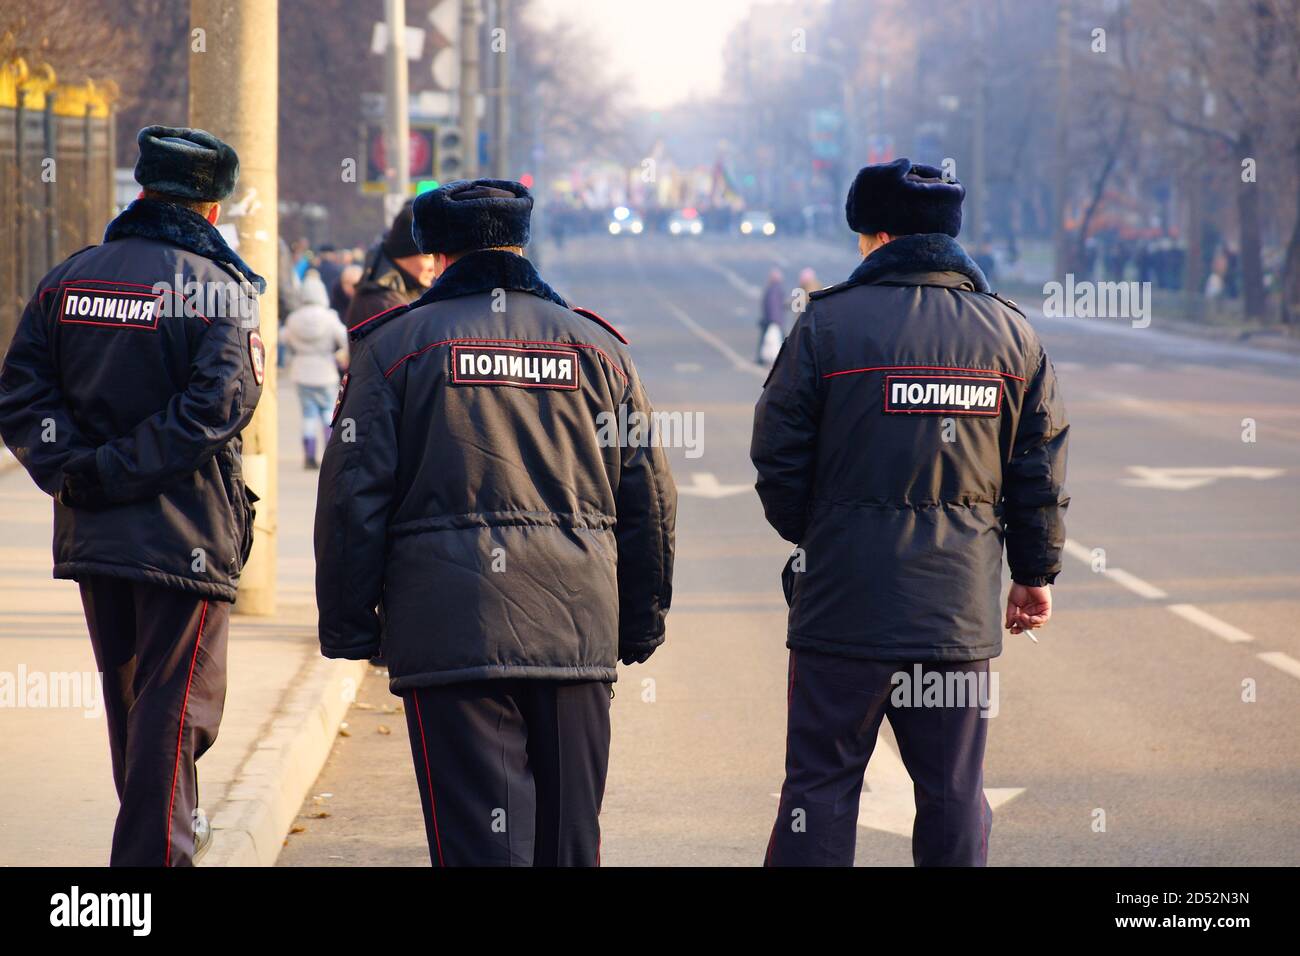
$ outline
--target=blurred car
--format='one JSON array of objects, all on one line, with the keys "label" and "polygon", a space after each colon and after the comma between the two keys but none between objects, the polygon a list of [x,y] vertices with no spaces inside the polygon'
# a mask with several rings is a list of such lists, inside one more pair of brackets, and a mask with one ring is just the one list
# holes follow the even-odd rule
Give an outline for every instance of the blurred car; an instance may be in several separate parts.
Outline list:
[{"label": "blurred car", "polygon": [[612,211],[607,229],[611,235],[621,235],[625,234],[638,235],[644,231],[644,223],[640,216],[625,206],[619,206]]},{"label": "blurred car", "polygon": [[703,230],[703,223],[697,210],[692,207],[687,207],[671,215],[667,221],[667,230],[672,235],[677,236],[700,235]]},{"label": "blurred car", "polygon": [[739,230],[742,235],[749,236],[773,236],[776,230],[775,224],[770,214],[764,211],[751,210],[746,212],[739,218]]}]

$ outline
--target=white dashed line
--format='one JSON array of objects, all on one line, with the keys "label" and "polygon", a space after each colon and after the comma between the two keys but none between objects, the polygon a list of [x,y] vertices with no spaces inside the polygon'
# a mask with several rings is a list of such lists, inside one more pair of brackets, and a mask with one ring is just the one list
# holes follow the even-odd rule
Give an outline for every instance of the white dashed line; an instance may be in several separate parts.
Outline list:
[{"label": "white dashed line", "polygon": [[1232,643],[1252,642],[1254,637],[1242,630],[1190,604],[1169,604],[1168,610],[1190,622],[1199,626],[1227,642]]},{"label": "white dashed line", "polygon": [[728,359],[736,370],[765,378],[767,374],[767,367],[761,367],[743,357],[725,342],[697,322],[687,313],[661,294],[659,298],[679,322],[700,339],[715,349],[719,354]]},{"label": "white dashed line", "polygon": [[[1168,596],[1166,592],[1128,572],[1118,568],[1105,568],[1099,572],[1119,585],[1141,597],[1154,600],[1161,600]],[[1094,559],[1093,551],[1073,539],[1067,539],[1064,546],[1066,553],[1087,564],[1091,565]]]},{"label": "white dashed line", "polygon": [[1284,672],[1300,680],[1300,661],[1283,652],[1262,652],[1256,656],[1275,668]]},{"label": "white dashed line", "polygon": [[1168,597],[1167,592],[1121,569],[1115,568],[1108,568],[1101,573],[1121,586],[1140,596],[1148,599],[1159,600]]}]

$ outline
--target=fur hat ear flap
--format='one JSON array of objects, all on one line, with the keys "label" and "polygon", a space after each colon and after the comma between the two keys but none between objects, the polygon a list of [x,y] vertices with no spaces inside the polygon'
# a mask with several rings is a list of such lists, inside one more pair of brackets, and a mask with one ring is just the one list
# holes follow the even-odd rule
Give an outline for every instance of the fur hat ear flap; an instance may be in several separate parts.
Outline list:
[{"label": "fur hat ear flap", "polygon": [[481,179],[472,181],[456,181],[420,195],[414,201],[412,231],[417,246],[422,253],[457,253],[479,249],[527,246],[530,236],[530,222],[533,198],[529,190],[520,183],[506,180]]},{"label": "fur hat ear flap", "polygon": [[945,178],[943,171],[933,166],[914,164],[907,158],[900,158],[890,163],[865,166],[858,173],[848,193],[846,204],[846,218],[851,229],[862,234],[885,232],[895,236],[919,234],[940,233],[956,238],[960,231],[965,188],[954,178]]},{"label": "fur hat ear flap", "polygon": [[137,137],[140,154],[134,171],[135,179],[144,188],[173,197],[206,202],[221,202],[233,192],[238,177],[239,161],[234,149],[206,131],[198,129],[151,126],[141,130]]}]

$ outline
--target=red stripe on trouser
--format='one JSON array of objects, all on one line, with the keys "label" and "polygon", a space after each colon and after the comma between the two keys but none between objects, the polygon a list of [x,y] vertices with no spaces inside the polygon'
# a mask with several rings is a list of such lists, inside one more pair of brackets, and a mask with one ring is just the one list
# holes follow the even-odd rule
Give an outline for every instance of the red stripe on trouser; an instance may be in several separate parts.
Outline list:
[{"label": "red stripe on trouser", "polygon": [[163,866],[167,867],[171,865],[170,860],[171,838],[176,789],[182,752],[183,737],[188,700],[192,684],[199,646],[201,641],[209,602],[205,600],[202,606],[185,692],[183,699],[178,732],[176,752],[166,825],[166,848]]},{"label": "red stripe on trouser", "polygon": [[436,812],[436,806],[423,724],[418,701],[418,691],[412,691],[412,698],[416,713],[421,740],[421,749],[426,768],[426,781],[429,794],[430,810],[434,828],[435,842],[440,866],[445,866],[441,845],[439,829]]}]

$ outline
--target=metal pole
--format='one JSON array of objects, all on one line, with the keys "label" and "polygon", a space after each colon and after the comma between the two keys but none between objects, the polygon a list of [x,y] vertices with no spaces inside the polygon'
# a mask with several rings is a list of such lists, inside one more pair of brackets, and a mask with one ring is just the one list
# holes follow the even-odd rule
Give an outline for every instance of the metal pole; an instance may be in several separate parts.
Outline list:
[{"label": "metal pole", "polygon": [[58,260],[59,232],[57,201],[57,121],[54,111],[55,94],[51,88],[45,91],[45,106],[43,124],[45,158],[54,160],[54,175],[48,182],[44,182],[45,237],[46,269],[52,269]]},{"label": "metal pole", "polygon": [[984,45],[984,33],[981,7],[974,5],[971,9],[975,59],[973,127],[972,134],[972,175],[970,184],[971,216],[971,240],[977,248],[983,241],[985,236],[985,160],[986,88],[986,63]]},{"label": "metal pole", "polygon": [[[1070,0],[1058,0],[1058,24],[1057,47],[1058,71],[1058,98],[1055,121],[1056,127],[1056,169],[1061,170],[1068,169],[1069,143],[1069,133],[1067,121],[1071,87],[1071,52],[1069,43],[1072,12]],[[1054,230],[1054,271],[1058,277],[1063,277],[1072,267],[1069,245],[1070,238],[1065,227],[1065,216],[1068,197],[1067,190],[1068,176],[1056,175],[1053,200]]]},{"label": "metal pole", "polygon": [[496,54],[496,83],[497,105],[495,113],[494,150],[494,176],[499,179],[510,179],[509,140],[510,118],[509,63],[511,42],[509,32],[509,0],[497,0],[497,28],[501,29],[505,46]]},{"label": "metal pole", "polygon": [[116,143],[114,110],[109,103],[104,120],[105,132],[106,196],[105,194],[104,222],[112,221],[116,212]]},{"label": "metal pole", "polygon": [[460,41],[461,45],[460,56],[461,72],[459,98],[460,124],[465,161],[463,174],[465,179],[472,179],[478,176],[478,117],[477,110],[479,79],[479,0],[462,0]]},{"label": "metal pole", "polygon": [[258,495],[255,546],[240,581],[237,608],[242,613],[268,615],[275,614],[278,504],[276,347],[278,324],[276,291],[278,279],[277,152],[278,0],[190,0],[190,27],[204,30],[206,51],[190,53],[190,122],[228,142],[240,156],[240,175],[235,194],[227,200],[238,235],[239,255],[267,280],[267,292],[259,299],[260,331],[267,354],[262,396],[255,415],[243,434],[243,470],[247,483]]},{"label": "metal pole", "polygon": [[14,169],[15,197],[14,211],[15,215],[15,276],[19,293],[15,297],[16,304],[15,328],[20,320],[24,297],[29,289],[25,234],[26,216],[26,193],[23,172],[26,147],[26,107],[27,91],[20,86],[17,91],[17,99],[15,113],[15,165]]},{"label": "metal pole", "polygon": [[83,231],[78,246],[88,243],[92,234],[93,182],[92,148],[93,144],[92,127],[93,119],[91,102],[87,102],[84,109],[83,126],[83,184],[82,193]]},{"label": "metal pole", "polygon": [[385,203],[385,225],[394,218],[410,194],[408,67],[405,44],[406,19],[405,0],[385,0],[388,40],[386,51],[386,114],[385,145],[387,192]]}]

